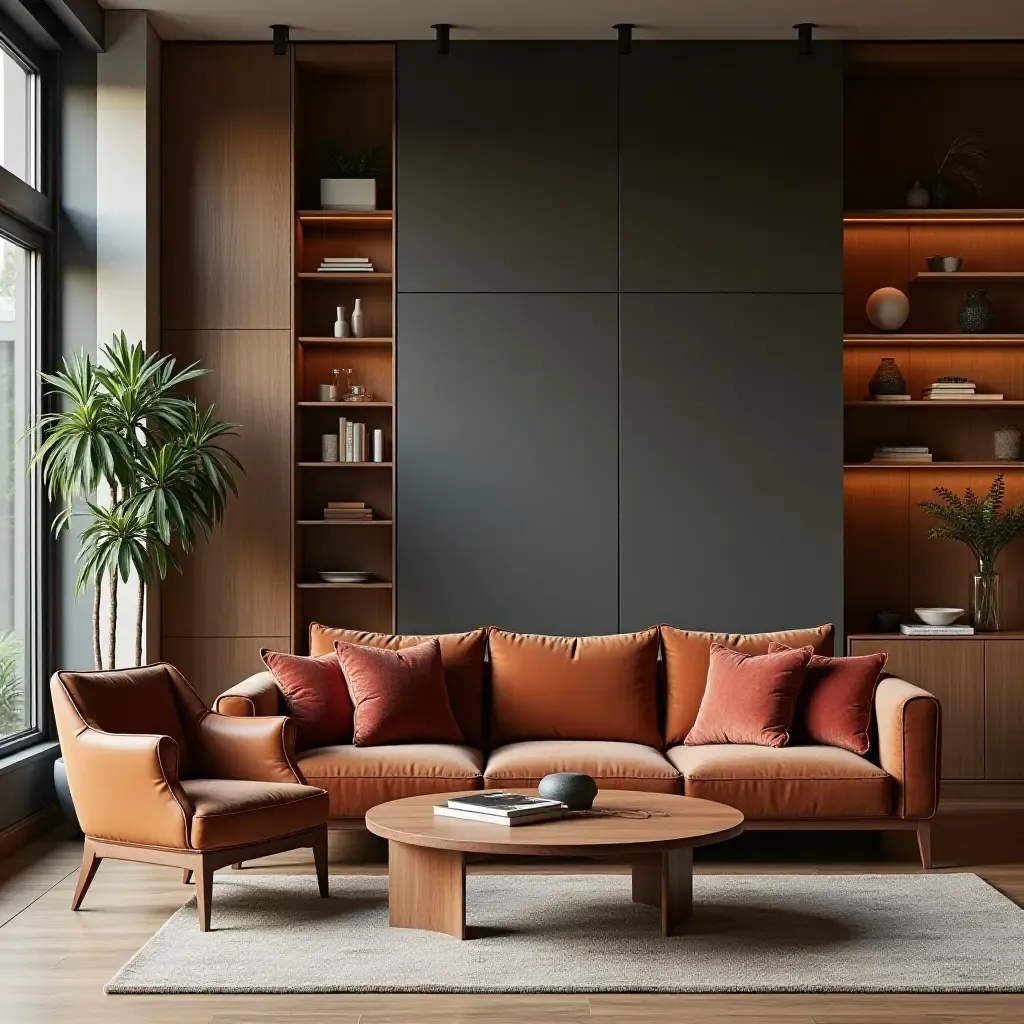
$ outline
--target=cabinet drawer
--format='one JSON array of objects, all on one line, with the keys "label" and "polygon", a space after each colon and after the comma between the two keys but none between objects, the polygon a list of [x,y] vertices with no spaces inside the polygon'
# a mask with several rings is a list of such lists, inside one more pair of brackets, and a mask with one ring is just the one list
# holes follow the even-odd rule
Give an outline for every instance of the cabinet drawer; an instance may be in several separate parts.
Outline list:
[{"label": "cabinet drawer", "polygon": [[984,641],[986,654],[985,667],[986,776],[989,780],[1024,780],[1024,640],[1000,640]]}]

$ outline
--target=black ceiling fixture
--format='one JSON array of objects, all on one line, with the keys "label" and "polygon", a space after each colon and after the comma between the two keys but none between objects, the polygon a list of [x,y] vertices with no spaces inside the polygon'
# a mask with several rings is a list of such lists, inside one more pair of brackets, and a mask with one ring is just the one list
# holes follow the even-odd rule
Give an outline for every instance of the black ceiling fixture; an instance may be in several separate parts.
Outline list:
[{"label": "black ceiling fixture", "polygon": [[287,52],[287,47],[290,41],[289,26],[281,24],[270,25],[273,35],[273,51],[276,56],[285,56]]},{"label": "black ceiling fixture", "polygon": [[793,28],[797,30],[798,36],[799,54],[802,56],[810,56],[812,52],[812,45],[813,31],[817,26],[815,23],[805,22],[794,24]]},{"label": "black ceiling fixture", "polygon": [[618,55],[625,56],[631,54],[632,44],[632,31],[635,26],[630,23],[620,23],[613,26],[618,34]]},{"label": "black ceiling fixture", "polygon": [[445,23],[438,23],[431,26],[435,31],[437,47],[437,53],[441,55],[447,55],[450,53],[451,31],[453,25]]}]

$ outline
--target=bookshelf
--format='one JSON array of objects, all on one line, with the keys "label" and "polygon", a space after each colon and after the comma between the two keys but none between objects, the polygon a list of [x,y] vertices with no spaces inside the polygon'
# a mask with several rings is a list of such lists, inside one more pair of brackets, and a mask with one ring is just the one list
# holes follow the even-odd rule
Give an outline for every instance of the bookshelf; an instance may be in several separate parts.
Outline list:
[{"label": "bookshelf", "polygon": [[[293,47],[294,156],[293,205],[295,212],[293,332],[294,369],[292,650],[307,654],[309,622],[316,621],[339,627],[387,632],[395,629],[395,500],[394,455],[395,432],[394,151],[394,47],[374,44],[305,44]],[[387,156],[377,182],[377,211],[319,210],[319,182],[324,151],[327,146],[354,152],[379,147]],[[369,438],[378,428],[384,434],[384,462],[322,462],[320,435],[337,432],[340,417],[365,424]],[[365,402],[320,401],[319,385],[332,383],[332,369],[351,369],[350,383],[364,385],[374,398]],[[336,306],[344,306],[349,321],[357,297],[365,313],[366,337],[333,337]],[[324,507],[331,502],[361,502],[373,509],[373,519],[327,520]],[[326,257],[368,257],[373,272],[318,272]],[[372,572],[371,583],[327,583],[317,574],[329,570]]]}]

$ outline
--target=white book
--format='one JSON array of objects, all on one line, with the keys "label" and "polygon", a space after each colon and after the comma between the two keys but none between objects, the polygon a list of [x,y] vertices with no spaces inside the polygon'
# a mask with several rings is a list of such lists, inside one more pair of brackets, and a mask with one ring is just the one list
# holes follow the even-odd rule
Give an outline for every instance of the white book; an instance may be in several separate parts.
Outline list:
[{"label": "white book", "polygon": [[339,419],[339,461],[343,462],[348,461],[346,453],[347,420],[344,416]]},{"label": "white book", "polygon": [[354,430],[355,424],[351,421],[346,423],[345,462],[352,462],[356,461],[354,454]]},{"label": "white book", "polygon": [[935,626],[912,624],[903,624],[900,628],[901,634],[911,636],[948,636],[973,635],[975,631],[973,627],[965,625]]},{"label": "white book", "polygon": [[365,424],[357,421],[354,425],[353,445],[354,457],[353,461],[358,462],[362,462],[366,461],[364,455]]},{"label": "white book", "polygon": [[350,257],[324,257],[322,260],[323,263],[352,263],[356,262],[369,263],[370,261],[368,257],[363,257],[354,256]]},{"label": "white book", "polygon": [[478,813],[485,813],[502,816],[514,816],[564,807],[560,801],[497,790],[484,791],[450,799],[447,803],[447,807]]},{"label": "white book", "polygon": [[434,806],[434,815],[478,822],[486,824],[509,827],[554,820],[564,817],[565,811],[560,807],[527,815],[511,816],[504,816],[483,812],[470,811],[446,806]]}]

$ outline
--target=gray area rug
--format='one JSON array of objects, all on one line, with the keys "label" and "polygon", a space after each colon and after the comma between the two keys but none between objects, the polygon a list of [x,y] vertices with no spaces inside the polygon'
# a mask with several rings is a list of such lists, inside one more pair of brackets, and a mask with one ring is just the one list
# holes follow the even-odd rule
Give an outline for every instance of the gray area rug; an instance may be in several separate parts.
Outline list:
[{"label": "gray area rug", "polygon": [[685,935],[661,939],[655,909],[631,903],[628,875],[470,875],[467,880],[467,942],[428,932],[388,928],[386,877],[332,876],[330,900],[319,900],[312,876],[218,876],[214,888],[212,932],[199,933],[194,898],[178,911],[105,987],[108,993],[162,993],[489,992],[501,993],[588,992],[1024,992],[1024,911],[973,874],[753,875],[697,875],[694,914]]}]

